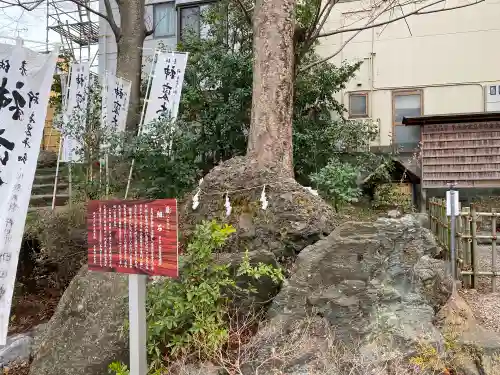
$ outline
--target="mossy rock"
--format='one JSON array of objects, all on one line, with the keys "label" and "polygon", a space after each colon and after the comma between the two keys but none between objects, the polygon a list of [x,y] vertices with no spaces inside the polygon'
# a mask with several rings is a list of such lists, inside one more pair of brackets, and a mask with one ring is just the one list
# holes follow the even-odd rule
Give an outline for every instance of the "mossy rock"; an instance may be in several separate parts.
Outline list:
[{"label": "mossy rock", "polygon": [[37,162],[37,167],[40,168],[48,168],[55,167],[57,164],[57,153],[49,151],[47,151],[42,150],[39,154]]},{"label": "mossy rock", "polygon": [[[225,162],[216,167],[205,176],[200,186],[199,205],[196,210],[192,210],[192,199],[198,189],[185,198],[180,208],[180,217],[181,229],[184,239],[188,238],[197,224],[204,220],[217,220],[234,226],[237,230],[223,250],[225,252],[238,252],[264,250],[272,252],[280,259],[293,256],[309,245],[332,232],[337,225],[337,217],[332,207],[319,197],[312,194],[293,179],[278,176],[270,170],[257,167],[255,163],[245,157],[236,157]],[[262,210],[260,198],[264,185],[267,199],[269,204],[266,210]],[[227,191],[232,208],[230,216],[226,218],[225,197]]]}]

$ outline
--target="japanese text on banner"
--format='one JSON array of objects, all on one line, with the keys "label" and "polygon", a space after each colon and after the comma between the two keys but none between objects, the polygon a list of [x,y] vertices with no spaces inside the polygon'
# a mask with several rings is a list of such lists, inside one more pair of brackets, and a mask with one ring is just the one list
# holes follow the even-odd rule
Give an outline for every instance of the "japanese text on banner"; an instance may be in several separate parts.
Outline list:
[{"label": "japanese text on banner", "polygon": [[35,171],[42,137],[53,74],[58,53],[47,54],[39,54],[19,46],[0,45],[0,194],[3,198],[0,203],[0,345],[4,345],[6,340],[13,291],[19,254]]},{"label": "japanese text on banner", "polygon": [[79,139],[85,129],[89,91],[89,76],[90,72],[88,63],[74,63],[71,68],[71,73],[70,84],[68,88],[69,92],[67,102],[67,106],[65,109],[63,131],[63,149],[62,162],[79,162],[81,158],[80,151],[82,147]]},{"label": "japanese text on banner", "polygon": [[173,52],[171,53],[161,53],[157,55],[157,61],[154,69],[150,92],[144,122],[146,131],[148,124],[158,119],[163,118],[176,120],[179,107],[188,55],[187,53],[181,53]]},{"label": "japanese text on banner", "polygon": [[127,116],[129,105],[129,101],[131,86],[131,82],[108,73],[107,75],[104,93],[103,103],[105,123],[106,128],[113,132],[121,132],[125,131]]}]

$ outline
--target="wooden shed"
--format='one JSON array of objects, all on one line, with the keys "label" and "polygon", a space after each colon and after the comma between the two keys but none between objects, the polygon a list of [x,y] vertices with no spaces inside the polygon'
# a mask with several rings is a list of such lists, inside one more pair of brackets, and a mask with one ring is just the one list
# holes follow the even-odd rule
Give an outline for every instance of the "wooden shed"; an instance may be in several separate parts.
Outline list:
[{"label": "wooden shed", "polygon": [[393,158],[391,168],[391,177],[390,181],[383,179],[379,179],[375,177],[375,174],[370,174],[363,179],[361,185],[364,193],[370,197],[370,200],[373,200],[377,187],[391,185],[393,190],[395,190],[404,195],[408,196],[412,204],[416,206],[418,205],[418,191],[420,183],[420,177],[406,167],[403,161],[397,158]]},{"label": "wooden shed", "polygon": [[482,112],[480,113],[470,113],[439,115],[433,115],[403,118],[403,124],[409,126],[420,126],[421,136],[421,147],[419,156],[421,165],[421,187],[422,197],[424,201],[431,190],[437,189],[442,190],[447,188],[451,182],[460,190],[500,188],[500,112]]}]

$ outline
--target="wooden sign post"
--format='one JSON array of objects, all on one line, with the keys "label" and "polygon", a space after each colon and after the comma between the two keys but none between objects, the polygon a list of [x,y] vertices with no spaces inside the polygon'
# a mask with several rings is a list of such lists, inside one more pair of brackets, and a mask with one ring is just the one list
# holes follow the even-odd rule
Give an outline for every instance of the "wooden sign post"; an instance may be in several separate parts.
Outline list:
[{"label": "wooden sign post", "polygon": [[178,220],[177,201],[172,199],[131,201],[125,200],[93,201],[89,202],[87,213],[88,243],[88,255],[89,271],[129,273],[129,312],[130,334],[130,375],[147,375],[147,358],[146,289],[148,276],[157,276],[178,277]]}]

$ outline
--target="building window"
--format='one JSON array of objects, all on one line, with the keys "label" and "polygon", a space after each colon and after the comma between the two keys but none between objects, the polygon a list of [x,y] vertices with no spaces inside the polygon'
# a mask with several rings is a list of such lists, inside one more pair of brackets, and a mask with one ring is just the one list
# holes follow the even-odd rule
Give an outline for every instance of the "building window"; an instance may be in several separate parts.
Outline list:
[{"label": "building window", "polygon": [[393,93],[393,117],[394,125],[401,125],[403,117],[412,117],[421,116],[423,112],[422,107],[422,93],[419,89],[415,91],[402,91]]},{"label": "building window", "polygon": [[155,27],[153,37],[158,38],[173,37],[176,33],[176,17],[175,2],[168,2],[162,3],[154,4],[153,11],[153,15],[154,23]]},{"label": "building window", "polygon": [[419,90],[414,90],[412,91],[399,91],[393,92],[393,124],[394,124],[392,136],[393,143],[398,145],[401,150],[413,150],[418,144],[420,140],[420,126],[406,126],[402,125],[403,117],[411,117],[420,116],[423,114],[422,103],[422,92]]},{"label": "building window", "polygon": [[353,118],[356,117],[368,117],[368,93],[350,93],[349,98],[349,117]]},{"label": "building window", "polygon": [[183,38],[191,33],[198,37],[206,37],[208,34],[208,27],[203,21],[203,16],[210,8],[212,4],[201,4],[203,5],[188,6],[179,8],[179,34],[181,42]]}]

